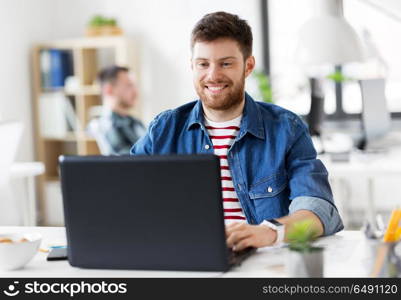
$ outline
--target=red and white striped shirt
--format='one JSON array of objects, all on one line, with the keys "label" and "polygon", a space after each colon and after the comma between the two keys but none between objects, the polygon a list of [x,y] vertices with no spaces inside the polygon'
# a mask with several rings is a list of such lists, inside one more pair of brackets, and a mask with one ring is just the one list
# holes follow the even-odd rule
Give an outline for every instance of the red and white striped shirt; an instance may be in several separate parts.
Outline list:
[{"label": "red and white striped shirt", "polygon": [[208,120],[205,116],[205,125],[211,140],[213,144],[214,154],[220,157],[221,178],[223,203],[225,224],[227,225],[233,222],[246,222],[246,218],[243,211],[233,184],[230,168],[227,158],[228,151],[239,132],[242,115],[234,119],[226,122],[215,122]]}]

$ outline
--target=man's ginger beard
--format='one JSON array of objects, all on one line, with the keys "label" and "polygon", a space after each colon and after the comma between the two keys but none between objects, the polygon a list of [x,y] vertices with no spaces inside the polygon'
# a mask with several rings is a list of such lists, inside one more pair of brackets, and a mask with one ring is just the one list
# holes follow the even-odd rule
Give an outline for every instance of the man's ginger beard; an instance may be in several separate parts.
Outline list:
[{"label": "man's ginger beard", "polygon": [[[202,102],[207,108],[220,111],[228,110],[237,106],[243,101],[244,94],[245,76],[244,72],[239,82],[235,87],[232,81],[228,78],[215,81],[198,82],[195,87],[196,91]],[[229,86],[225,89],[232,89],[229,93],[223,96],[221,95],[207,95],[205,92],[206,87],[204,86],[209,84],[224,84]]]}]

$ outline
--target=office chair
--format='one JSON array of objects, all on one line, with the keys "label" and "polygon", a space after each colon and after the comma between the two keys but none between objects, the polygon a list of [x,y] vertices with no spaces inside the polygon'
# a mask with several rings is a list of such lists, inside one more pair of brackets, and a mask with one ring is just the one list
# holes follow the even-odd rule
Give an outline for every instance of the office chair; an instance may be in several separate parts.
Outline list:
[{"label": "office chair", "polygon": [[23,124],[20,122],[9,121],[5,122],[0,122],[0,140],[2,141],[2,145],[0,148],[0,225],[10,225],[11,223],[15,223],[14,216],[10,212],[12,209],[17,210],[13,201],[10,189],[10,168],[15,159],[16,154],[23,130]]}]

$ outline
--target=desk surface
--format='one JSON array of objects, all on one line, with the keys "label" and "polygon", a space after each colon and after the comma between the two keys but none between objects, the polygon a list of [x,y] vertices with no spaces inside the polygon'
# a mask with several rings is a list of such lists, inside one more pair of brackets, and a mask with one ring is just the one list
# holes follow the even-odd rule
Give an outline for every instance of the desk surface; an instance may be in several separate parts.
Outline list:
[{"label": "desk surface", "polygon": [[397,175],[401,174],[401,160],[399,159],[401,154],[401,149],[397,148],[385,152],[373,153],[351,152],[349,157],[349,161],[343,162],[333,162],[329,154],[319,155],[318,158],[322,160],[328,170],[330,175],[334,177],[351,177],[356,176],[364,178],[367,177],[378,176]]},{"label": "desk surface", "polygon": [[[12,271],[0,271],[0,277],[286,277],[284,264],[288,249],[267,247],[258,249],[256,253],[245,261],[241,265],[225,273],[211,272],[152,271],[122,270],[96,270],[76,268],[69,265],[67,261],[56,261],[50,262],[46,261],[46,253],[38,252],[36,256],[23,269]],[[345,231],[336,235],[319,239],[318,244],[325,247],[325,277],[367,277],[369,271],[367,269],[371,262],[362,233],[357,231]],[[36,232],[42,235],[42,247],[53,244],[65,244],[65,227],[0,227],[0,233],[21,233]]]}]

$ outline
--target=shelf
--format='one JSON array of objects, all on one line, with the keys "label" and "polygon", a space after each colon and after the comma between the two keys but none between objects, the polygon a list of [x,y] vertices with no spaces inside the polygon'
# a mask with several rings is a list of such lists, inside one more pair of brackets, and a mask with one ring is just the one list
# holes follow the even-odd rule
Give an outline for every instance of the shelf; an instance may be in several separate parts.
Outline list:
[{"label": "shelf", "polygon": [[65,94],[70,96],[85,95],[92,95],[96,96],[101,94],[100,87],[97,85],[86,85],[88,86],[83,86],[76,91],[75,92],[71,92],[65,91]]},{"label": "shelf", "polygon": [[95,142],[97,141],[93,138],[85,135],[79,135],[72,133],[70,133],[63,137],[42,137],[44,141],[66,142],[75,142],[79,141],[90,142]]},{"label": "shelf", "polygon": [[70,96],[76,96],[81,95],[86,96],[84,95],[93,96],[100,96],[101,93],[100,88],[98,85],[87,85],[81,87],[77,90],[73,92],[69,92],[64,89],[64,87],[57,88],[53,88],[41,89],[41,94],[52,93],[63,92],[65,95]]},{"label": "shelf", "polygon": [[66,134],[64,137],[54,136],[44,136],[42,137],[44,141],[49,141],[66,142],[75,142],[78,140],[76,135],[73,133],[68,133],[70,134]]},{"label": "shelf", "polygon": [[64,87],[56,87],[52,88],[43,88],[41,89],[41,93],[51,93],[62,92],[64,91]]},{"label": "shelf", "polygon": [[60,180],[59,176],[46,176],[45,179],[47,182],[55,182]]},{"label": "shelf", "polygon": [[112,48],[121,46],[125,47],[125,44],[130,41],[127,37],[122,35],[123,36],[111,36],[89,37],[78,38],[72,39],[58,40],[46,42],[46,41],[39,44],[38,43],[38,47],[42,48],[61,49],[84,48],[90,49],[93,48],[95,49],[100,48]]}]

